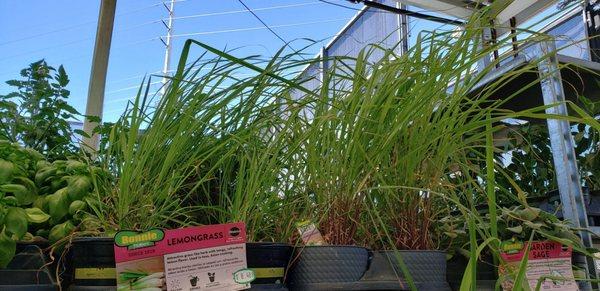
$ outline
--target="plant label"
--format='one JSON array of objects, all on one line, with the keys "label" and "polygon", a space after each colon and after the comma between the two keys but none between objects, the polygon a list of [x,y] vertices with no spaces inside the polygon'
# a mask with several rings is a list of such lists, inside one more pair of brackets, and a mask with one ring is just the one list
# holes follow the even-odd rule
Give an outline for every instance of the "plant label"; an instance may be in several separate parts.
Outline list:
[{"label": "plant label", "polygon": [[308,246],[313,245],[326,245],[325,241],[322,236],[315,224],[309,220],[299,222],[295,224],[300,234],[302,240],[304,244]]},{"label": "plant label", "polygon": [[[571,260],[572,252],[572,248],[564,246],[558,242],[548,241],[531,242],[529,250],[524,284],[528,284],[531,290],[535,290],[539,280],[540,290],[561,290],[559,291],[579,290],[574,277]],[[501,278],[508,278],[502,281],[503,290],[512,290],[514,281],[512,280],[518,272],[520,263],[524,258],[529,243],[519,244],[521,248],[517,251],[505,251],[500,254],[505,263],[500,265],[499,272]]]},{"label": "plant label", "polygon": [[246,253],[246,232],[244,223],[231,223],[226,224],[192,227],[170,230],[154,229],[144,232],[122,231],[115,235],[115,253],[118,290],[138,290],[146,288],[157,288],[170,291],[199,290],[241,290],[250,288],[250,284],[255,278],[254,272],[247,268]]}]

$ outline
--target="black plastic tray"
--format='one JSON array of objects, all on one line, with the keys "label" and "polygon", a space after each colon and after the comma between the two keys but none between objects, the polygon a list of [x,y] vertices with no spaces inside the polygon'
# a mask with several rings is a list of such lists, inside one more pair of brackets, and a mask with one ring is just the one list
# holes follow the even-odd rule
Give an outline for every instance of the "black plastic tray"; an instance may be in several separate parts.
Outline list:
[{"label": "black plastic tray", "polygon": [[40,248],[34,247],[26,247],[23,252],[16,254],[12,261],[8,264],[7,268],[0,270],[0,290],[13,291],[29,290],[36,291],[57,290],[58,287],[47,267],[44,256]]}]

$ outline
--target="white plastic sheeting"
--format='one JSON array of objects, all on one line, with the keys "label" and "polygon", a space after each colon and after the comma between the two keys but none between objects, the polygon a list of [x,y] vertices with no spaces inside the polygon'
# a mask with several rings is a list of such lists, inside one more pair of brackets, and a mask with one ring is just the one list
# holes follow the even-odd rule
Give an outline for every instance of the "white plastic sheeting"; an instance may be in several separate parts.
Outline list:
[{"label": "white plastic sheeting", "polygon": [[583,22],[581,13],[577,13],[546,32],[556,38],[556,47],[560,50],[559,53],[564,55],[587,60],[591,60],[589,44],[587,39],[585,23]]},{"label": "white plastic sheeting", "polygon": [[[385,48],[391,48],[397,45],[400,39],[399,30],[399,17],[397,14],[373,8],[365,8],[355,16],[351,22],[344,27],[328,46],[324,48],[327,57],[340,56],[345,56],[356,57],[362,49],[372,44],[380,45]],[[319,90],[321,81],[320,78],[322,70],[321,63],[315,62],[306,68],[300,76],[300,80],[304,81],[303,86],[310,90]],[[369,55],[369,61],[376,61],[382,57],[383,51],[375,51]],[[298,100],[304,96],[303,92],[296,90],[292,94],[292,98]],[[397,2],[393,0],[383,0],[381,2],[387,5],[396,6]],[[351,66],[352,64],[345,63]],[[331,62],[327,64],[330,66]]]},{"label": "white plastic sheeting", "polygon": [[[389,49],[397,47],[400,40],[400,20],[397,14],[392,13],[373,8],[365,8],[356,15],[324,49],[327,58],[338,56],[356,57],[362,49],[373,44]],[[581,14],[577,14],[557,24],[545,32],[557,37],[557,47],[562,48],[561,54],[589,60],[589,46],[586,40],[585,26]],[[303,71],[300,78],[305,81],[303,86],[312,91],[320,90],[322,67],[320,62],[315,62]],[[430,21],[419,19],[411,19],[409,25],[411,40],[422,30],[431,30]],[[374,50],[369,55],[369,61],[373,62],[378,60],[384,55],[382,51]],[[300,91],[294,91],[291,95],[292,99],[299,100],[305,95]],[[396,0],[383,0],[382,3],[392,6],[399,5]],[[335,87],[339,89],[350,86],[349,84],[339,84]],[[326,66],[331,69],[331,61]],[[346,65],[352,66],[346,60]]]}]

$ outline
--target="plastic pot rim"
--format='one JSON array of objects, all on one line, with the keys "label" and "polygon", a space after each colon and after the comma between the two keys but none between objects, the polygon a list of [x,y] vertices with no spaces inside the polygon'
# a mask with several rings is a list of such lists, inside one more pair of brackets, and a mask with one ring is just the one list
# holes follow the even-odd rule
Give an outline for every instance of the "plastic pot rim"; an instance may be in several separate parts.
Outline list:
[{"label": "plastic pot rim", "polygon": [[72,243],[83,242],[114,242],[114,238],[112,237],[76,237],[71,240]]},{"label": "plastic pot rim", "polygon": [[440,253],[446,255],[447,253],[446,251],[440,250],[389,250],[385,249],[387,250],[372,250],[372,252],[389,253],[397,253],[395,252],[402,253]]},{"label": "plastic pot rim", "polygon": [[320,248],[349,248],[366,249],[364,250],[370,251],[370,249],[366,247],[351,245],[312,245],[308,246],[294,246],[294,249],[301,249]]},{"label": "plastic pot rim", "polygon": [[271,247],[294,247],[290,244],[278,242],[246,242],[246,245],[258,246]]}]

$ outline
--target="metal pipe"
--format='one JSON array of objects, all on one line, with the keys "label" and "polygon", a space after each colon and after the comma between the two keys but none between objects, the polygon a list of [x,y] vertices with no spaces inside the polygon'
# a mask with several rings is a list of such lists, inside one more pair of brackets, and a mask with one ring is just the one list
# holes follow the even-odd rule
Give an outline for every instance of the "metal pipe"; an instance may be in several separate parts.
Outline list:
[{"label": "metal pipe", "polygon": [[388,11],[394,13],[405,15],[416,18],[423,19],[445,24],[450,24],[454,25],[463,26],[465,23],[461,21],[444,18],[412,11],[407,10],[402,8],[398,8],[390,6],[384,4],[369,0],[359,0],[355,1],[351,1],[356,3],[363,2],[366,6]]},{"label": "metal pipe", "polygon": [[513,56],[516,57],[518,56],[518,43],[516,27],[516,19],[517,18],[514,17],[510,18],[510,29],[512,45],[513,52]]}]

